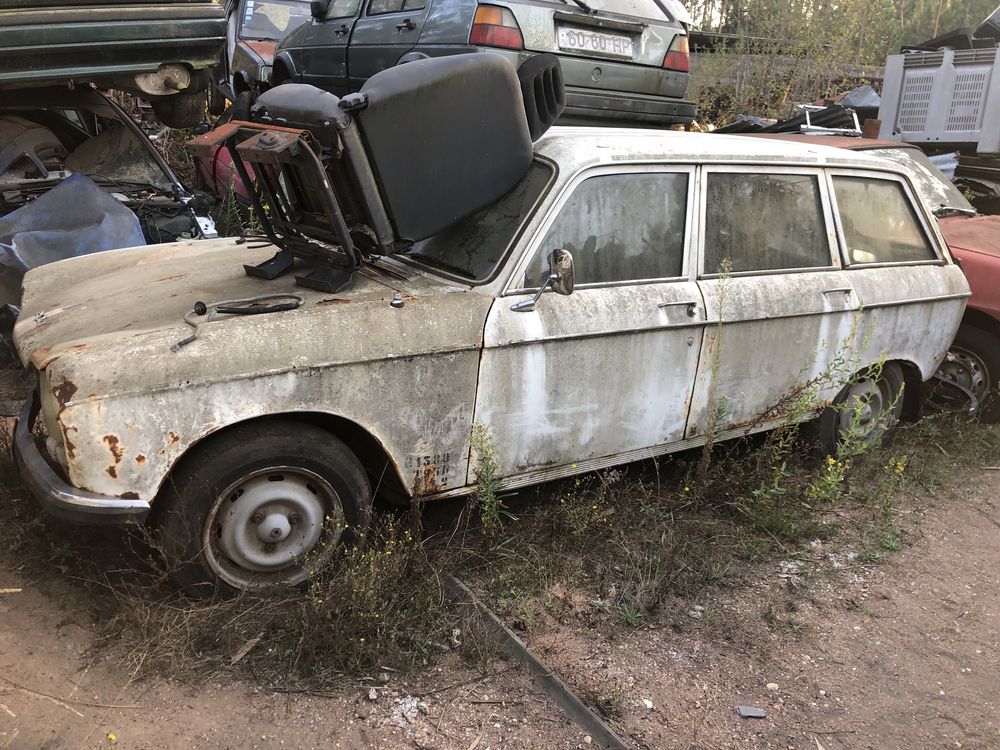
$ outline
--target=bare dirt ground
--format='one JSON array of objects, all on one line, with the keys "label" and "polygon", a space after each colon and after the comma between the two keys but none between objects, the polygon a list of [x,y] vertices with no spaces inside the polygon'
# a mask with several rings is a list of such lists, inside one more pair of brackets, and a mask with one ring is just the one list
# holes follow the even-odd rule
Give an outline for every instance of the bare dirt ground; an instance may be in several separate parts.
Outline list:
[{"label": "bare dirt ground", "polygon": [[[869,564],[842,542],[815,543],[784,560],[767,560],[736,585],[711,588],[694,599],[673,599],[646,628],[593,628],[592,605],[569,592],[553,592],[558,602],[531,631],[530,646],[587,700],[604,705],[616,730],[638,748],[794,748],[798,750],[1000,748],[1000,472],[956,467],[954,483],[931,498],[908,504],[904,550]],[[95,647],[97,624],[89,619],[69,569],[64,576],[41,580],[9,551],[0,553],[0,748],[417,748],[586,748],[588,740],[524,674],[497,660],[483,673],[452,654],[411,678],[389,673],[366,680],[345,677],[342,686],[320,695],[276,692],[261,684],[222,675],[208,682],[185,684],[157,678],[133,679],[109,649]],[[736,704],[762,708],[768,717],[755,720],[736,717]]]}]

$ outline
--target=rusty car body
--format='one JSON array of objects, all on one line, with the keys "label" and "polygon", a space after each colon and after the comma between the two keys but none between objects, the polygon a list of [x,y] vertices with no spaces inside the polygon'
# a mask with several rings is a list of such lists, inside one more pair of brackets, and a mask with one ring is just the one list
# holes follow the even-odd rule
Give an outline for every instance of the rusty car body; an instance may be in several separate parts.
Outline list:
[{"label": "rusty car body", "polygon": [[[554,128],[538,140],[526,171],[502,197],[427,237],[368,257],[336,292],[304,286],[285,274],[266,280],[243,271],[276,255],[268,241],[227,239],[118,251],[61,262],[29,273],[15,338],[24,364],[37,373],[40,388],[17,427],[16,452],[26,482],[49,510],[75,520],[166,523],[178,551],[198,559],[179,580],[189,591],[211,585],[230,590],[302,580],[319,538],[343,541],[366,520],[373,490],[402,502],[466,495],[477,486],[473,426],[481,423],[493,438],[504,489],[520,487],[763,430],[787,418],[787,396],[804,382],[821,383],[821,401],[864,405],[864,422],[874,434],[912,407],[911,394],[938,369],[962,316],[969,289],[905,170],[877,158],[836,149],[717,136],[636,130]],[[291,129],[249,122],[257,131],[243,148],[258,155],[279,141],[290,159],[316,160],[315,143]],[[259,295],[298,300],[270,314],[210,317],[195,301],[247,299]],[[858,229],[882,230],[862,212],[870,189],[898,210],[900,231],[859,248]],[[194,524],[171,521],[183,497],[204,507]],[[820,425],[834,444],[846,428],[838,413],[825,410]],[[852,362],[852,369],[821,380],[839,362]],[[42,444],[30,435],[39,412]]]}]

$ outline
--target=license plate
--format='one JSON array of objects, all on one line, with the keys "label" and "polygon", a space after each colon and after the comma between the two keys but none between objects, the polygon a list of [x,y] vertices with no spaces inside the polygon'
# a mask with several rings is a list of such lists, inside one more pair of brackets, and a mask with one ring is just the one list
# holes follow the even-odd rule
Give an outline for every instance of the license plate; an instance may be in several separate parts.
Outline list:
[{"label": "license plate", "polygon": [[607,56],[632,59],[633,55],[633,42],[628,36],[593,31],[574,28],[560,27],[557,31],[559,47],[564,50],[584,52]]}]

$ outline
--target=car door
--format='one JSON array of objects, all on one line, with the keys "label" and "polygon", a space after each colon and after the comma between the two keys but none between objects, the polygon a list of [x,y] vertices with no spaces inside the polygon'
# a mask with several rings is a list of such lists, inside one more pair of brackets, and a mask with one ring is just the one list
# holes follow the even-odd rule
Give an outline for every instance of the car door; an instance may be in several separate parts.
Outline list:
[{"label": "car door", "polygon": [[712,166],[703,168],[700,212],[702,231],[699,252],[699,282],[709,318],[719,322],[706,330],[705,353],[700,362],[687,438],[696,438],[729,430],[750,431],[768,426],[788,415],[805,389],[819,387],[818,397],[832,396],[830,385],[821,376],[839,363],[837,357],[853,351],[859,304],[836,252],[837,243],[823,170],[817,168]]},{"label": "car door", "polygon": [[362,0],[331,0],[325,18],[322,22],[312,21],[297,28],[281,45],[283,52],[291,57],[297,76],[294,81],[314,85],[341,97],[349,92],[348,79],[348,45],[361,9]]},{"label": "car door", "polygon": [[945,311],[964,297],[965,289],[953,283],[953,294],[942,294],[942,256],[936,247],[939,241],[931,219],[925,212],[917,195],[901,176],[885,172],[852,170],[830,170],[831,194],[844,263],[849,280],[863,309],[859,338],[865,343],[862,358],[875,362],[883,351],[906,355],[914,361],[922,360],[916,353],[936,349],[943,353],[948,347],[954,332],[936,323],[951,318]]},{"label": "car door", "polygon": [[[525,484],[566,472],[567,465],[581,471],[648,456],[653,448],[683,439],[705,322],[705,309],[695,281],[691,278],[687,251],[691,235],[693,167],[637,167],[593,170],[579,175],[562,191],[521,258],[503,296],[496,300],[486,322],[475,418],[492,432],[502,473],[510,484]],[[567,296],[543,293],[532,311],[516,311],[511,305],[531,298],[547,268],[546,257],[557,247],[573,253],[577,288]]]},{"label": "car door", "polygon": [[395,66],[403,55],[414,47],[420,35],[428,12],[430,0],[368,0],[365,14],[355,25],[351,38],[348,54],[349,85],[352,91],[357,91],[367,79],[382,70]]}]

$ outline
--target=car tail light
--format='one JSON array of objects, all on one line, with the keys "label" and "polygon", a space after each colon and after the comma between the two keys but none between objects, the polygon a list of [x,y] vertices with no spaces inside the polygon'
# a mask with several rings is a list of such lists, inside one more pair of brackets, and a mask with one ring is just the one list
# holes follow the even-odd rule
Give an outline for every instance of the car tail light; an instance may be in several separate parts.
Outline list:
[{"label": "car tail light", "polygon": [[524,45],[521,31],[513,14],[508,8],[491,5],[479,5],[474,16],[469,42],[474,45],[515,49],[523,49]]},{"label": "car tail light", "polygon": [[674,37],[672,44],[664,58],[662,67],[666,69],[682,72],[690,72],[690,63],[689,44],[688,37],[683,35],[679,35]]}]

